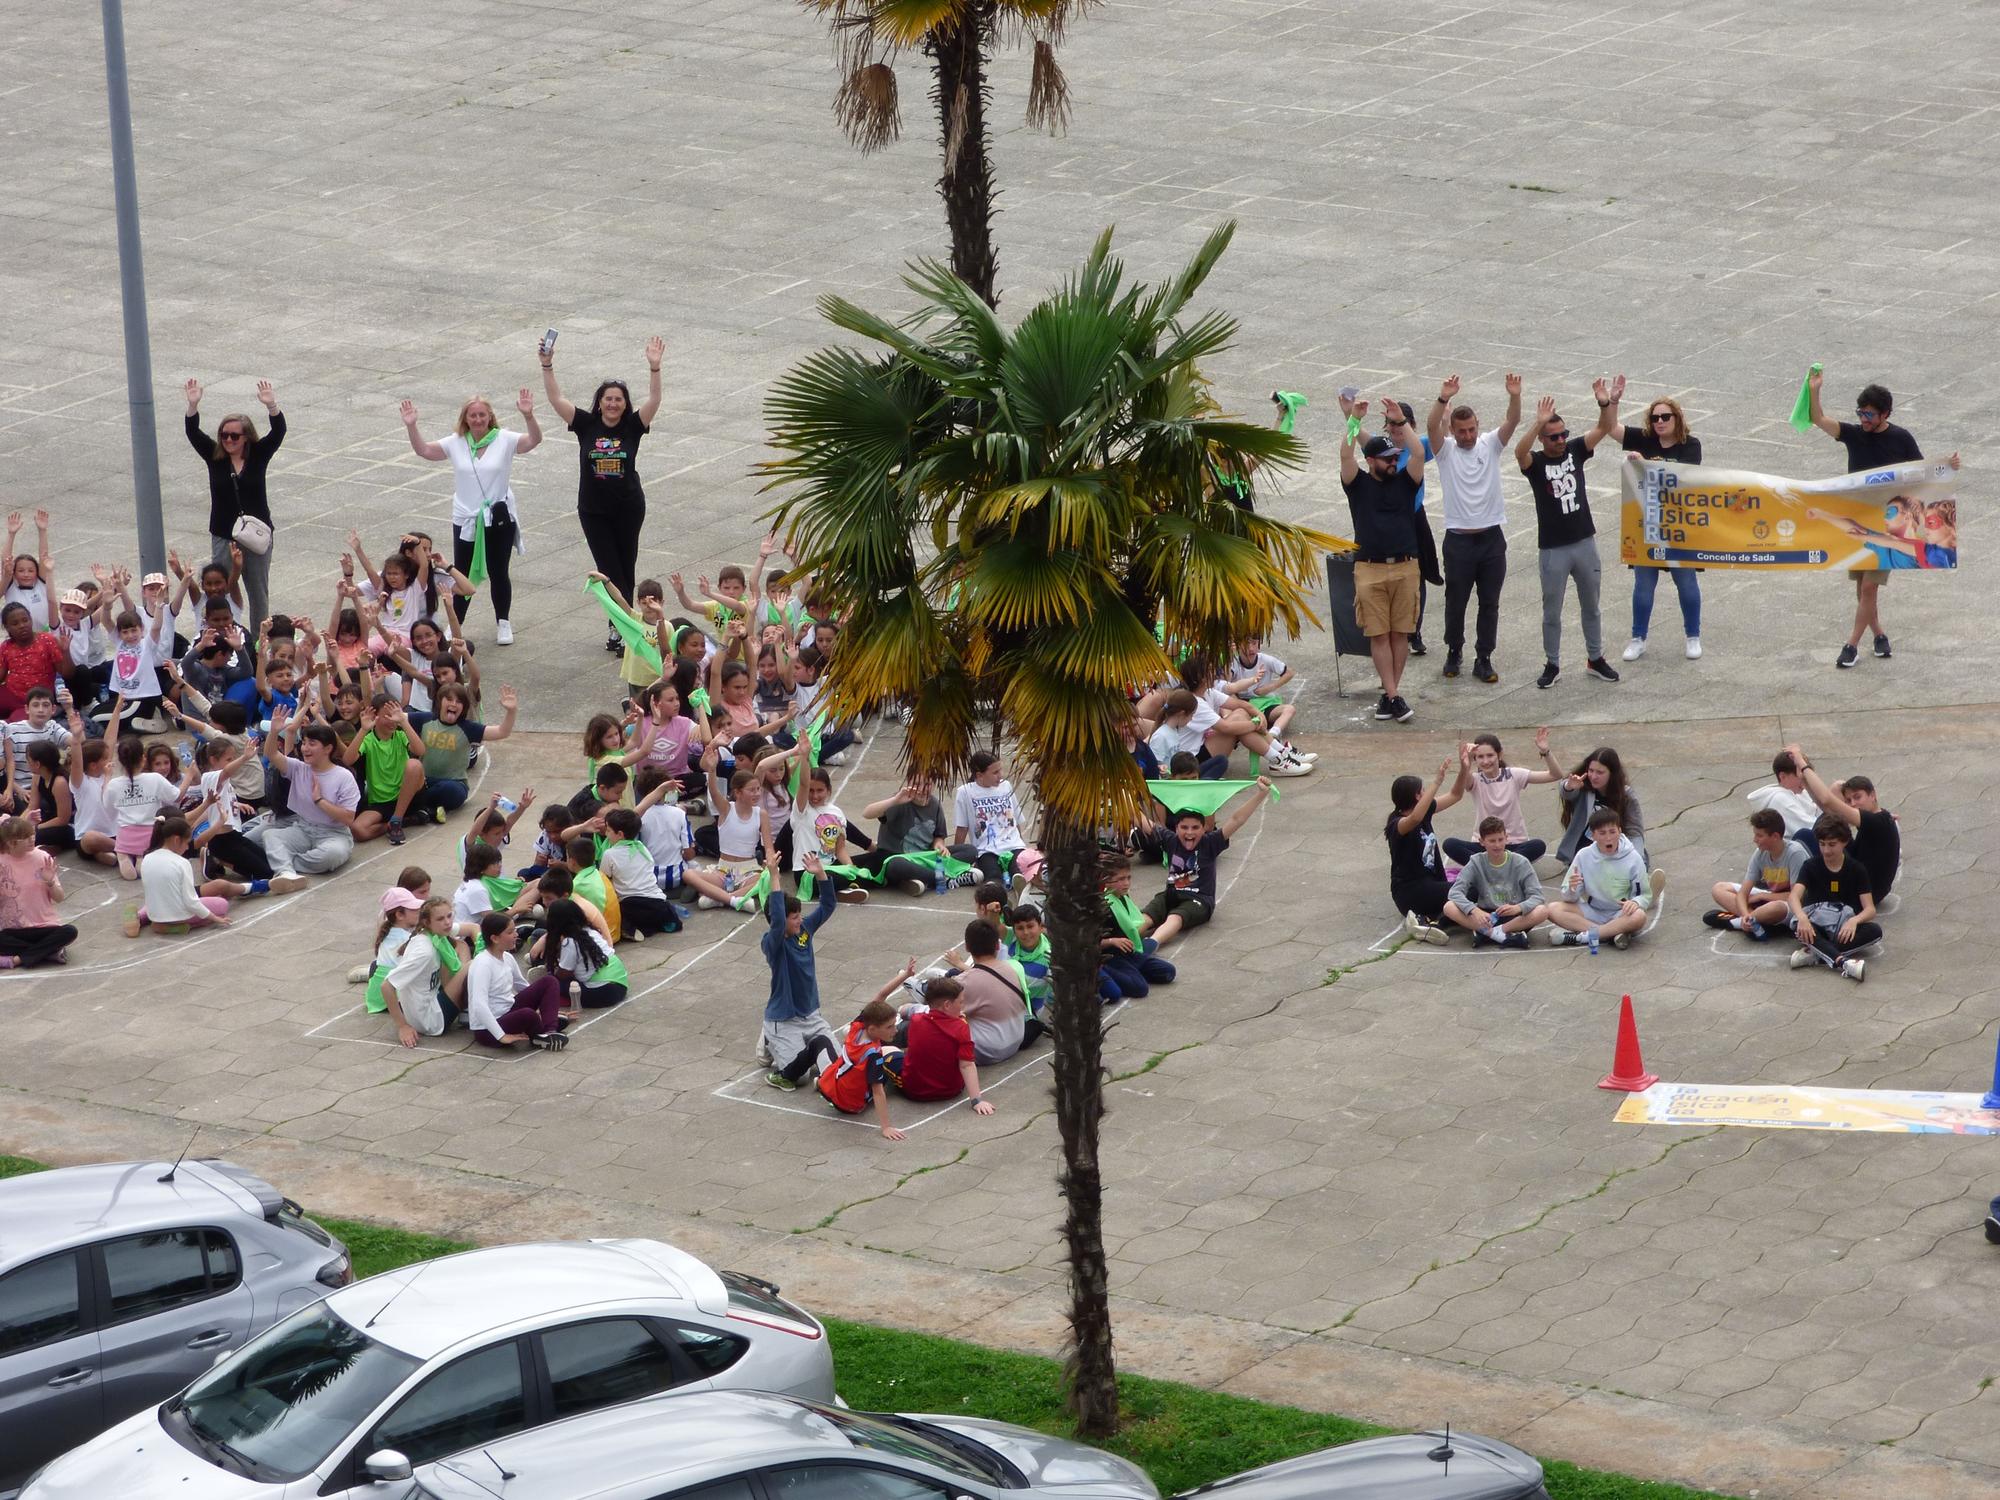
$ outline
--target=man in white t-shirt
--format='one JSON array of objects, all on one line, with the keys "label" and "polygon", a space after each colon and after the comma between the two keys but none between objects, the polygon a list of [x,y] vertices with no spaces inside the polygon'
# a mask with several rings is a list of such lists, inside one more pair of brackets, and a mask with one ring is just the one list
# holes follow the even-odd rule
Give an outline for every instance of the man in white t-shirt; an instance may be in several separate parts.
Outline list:
[{"label": "man in white t-shirt", "polygon": [[1476,587],[1478,598],[1473,675],[1485,683],[1499,681],[1490,659],[1496,646],[1500,596],[1506,575],[1505,510],[1501,484],[1501,457],[1521,420],[1521,375],[1509,371],[1504,378],[1509,400],[1504,420],[1494,432],[1482,433],[1478,417],[1469,405],[1452,405],[1460,389],[1460,376],[1447,376],[1428,415],[1427,428],[1442,493],[1442,511],[1446,530],[1442,550],[1446,603],[1445,642],[1448,650],[1442,676],[1453,678],[1460,673],[1466,606]]}]

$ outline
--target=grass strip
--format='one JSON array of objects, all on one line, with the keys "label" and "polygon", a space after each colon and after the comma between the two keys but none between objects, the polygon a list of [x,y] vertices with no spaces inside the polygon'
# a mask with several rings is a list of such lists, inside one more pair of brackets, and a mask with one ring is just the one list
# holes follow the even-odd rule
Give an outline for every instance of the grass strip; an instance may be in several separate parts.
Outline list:
[{"label": "grass strip", "polygon": [[[1074,1435],[1064,1405],[1061,1363],[1053,1359],[978,1346],[946,1338],[827,1318],[842,1398],[858,1409],[970,1415],[1010,1422],[1054,1434]],[[1144,1468],[1167,1495],[1261,1465],[1392,1430],[1353,1420],[1128,1374],[1119,1378],[1123,1421],[1119,1435],[1104,1445]],[[471,1247],[468,1243],[361,1221],[313,1216],[348,1245],[357,1279]],[[1546,1484],[1552,1500],[1703,1500],[1712,1493],[1544,1460]],[[0,1154],[0,1178],[41,1170],[40,1162]]]}]

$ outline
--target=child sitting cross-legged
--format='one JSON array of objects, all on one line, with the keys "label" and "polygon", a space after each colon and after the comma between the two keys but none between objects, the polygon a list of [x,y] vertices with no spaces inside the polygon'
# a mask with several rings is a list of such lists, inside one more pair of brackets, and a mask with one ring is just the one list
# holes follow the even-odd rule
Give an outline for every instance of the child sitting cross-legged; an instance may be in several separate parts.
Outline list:
[{"label": "child sitting cross-legged", "polygon": [[1187,808],[1175,813],[1170,822],[1172,833],[1161,855],[1167,870],[1167,886],[1142,909],[1140,931],[1163,947],[1182,933],[1209,922],[1216,903],[1215,861],[1229,846],[1230,839],[1274,791],[1270,779],[1261,776],[1256,780],[1264,795],[1256,800],[1244,800],[1228,817],[1212,828],[1206,815]]},{"label": "child sitting cross-legged", "polygon": [[1157,944],[1142,932],[1142,915],[1130,896],[1131,858],[1116,852],[1100,854],[1099,881],[1105,909],[1100,941],[1100,996],[1106,999],[1143,998],[1153,984],[1172,984],[1178,975],[1173,964],[1156,956]]},{"label": "child sitting cross-legged", "polygon": [[1574,943],[1595,948],[1600,940],[1607,940],[1620,950],[1628,947],[1633,935],[1642,930],[1665,878],[1656,874],[1650,885],[1644,859],[1623,832],[1621,816],[1611,807],[1600,807],[1588,818],[1589,841],[1577,854],[1562,880],[1557,897],[1547,908],[1550,946]]},{"label": "child sitting cross-legged", "polygon": [[1541,884],[1528,858],[1509,849],[1507,824],[1499,816],[1487,816],[1478,825],[1481,850],[1464,864],[1442,912],[1447,920],[1473,932],[1475,946],[1482,940],[1504,948],[1527,949],[1527,931],[1547,918],[1549,911]]},{"label": "child sitting cross-legged", "polygon": [[1773,807],[1763,807],[1749,815],[1754,847],[1742,882],[1716,882],[1711,891],[1717,907],[1704,914],[1704,923],[1713,928],[1742,932],[1755,942],[1769,941],[1771,926],[1783,927],[1790,917],[1789,893],[1811,855],[1797,840],[1788,836],[1785,815]]},{"label": "child sitting cross-legged", "polygon": [[887,999],[915,972],[914,958],[866,1004],[845,1031],[838,1057],[819,1074],[816,1085],[822,1097],[842,1114],[861,1115],[872,1100],[881,1134],[892,1142],[904,1140],[906,1135],[892,1124],[888,1110],[888,1090],[885,1064],[886,1050],[898,1031],[898,1013]]},{"label": "child sitting cross-legged", "polygon": [[610,1008],[626,1000],[630,974],[609,941],[592,920],[583,903],[571,898],[553,900],[547,905],[546,929],[530,951],[531,961],[539,962],[560,981],[566,998],[571,984],[577,985],[579,1004],[584,1009]]},{"label": "child sitting cross-legged", "polygon": [[1047,934],[1041,909],[1033,904],[1025,904],[1013,910],[1003,945],[1003,953],[1018,969],[1025,980],[1030,1019],[1041,1022],[1046,1030],[1051,1018],[1046,1012],[1052,997],[1052,943]]},{"label": "child sitting cross-legged", "polygon": [[984,1099],[977,1070],[974,1041],[964,1014],[964,990],[956,978],[938,976],[925,982],[923,1003],[903,1007],[904,1024],[897,1030],[898,1046],[884,1053],[884,1069],[890,1081],[906,1098],[924,1102],[946,1101],[967,1093],[976,1114],[991,1115],[995,1107]]},{"label": "child sitting cross-legged", "polygon": [[[617,897],[622,941],[638,941],[655,934],[680,932],[682,923],[655,874],[654,855],[642,838],[642,813],[635,808],[612,808],[603,815],[610,839],[599,859],[599,868]],[[665,782],[652,793],[656,797],[664,794]]]}]

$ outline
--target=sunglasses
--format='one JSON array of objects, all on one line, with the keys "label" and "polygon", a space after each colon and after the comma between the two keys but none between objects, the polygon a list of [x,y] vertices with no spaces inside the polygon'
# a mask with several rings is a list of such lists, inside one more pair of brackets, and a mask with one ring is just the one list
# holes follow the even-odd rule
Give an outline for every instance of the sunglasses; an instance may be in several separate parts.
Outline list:
[{"label": "sunglasses", "polygon": [[240,430],[221,431],[218,435],[222,441],[239,441],[246,435]]},{"label": "sunglasses", "polygon": [[1871,408],[1859,407],[1855,410],[1857,419],[1863,422],[1880,419],[1880,413]]},{"label": "sunglasses", "polygon": [[1570,435],[1566,428],[1562,430],[1544,434],[1545,440],[1555,442],[1566,442]]},{"label": "sunglasses", "polygon": [[1655,423],[1670,422],[1674,421],[1674,413],[1670,412],[1655,412],[1651,414],[1650,420]]},{"label": "sunglasses", "polygon": [[1386,420],[1386,425],[1391,428],[1399,429],[1408,425],[1408,422],[1401,419],[1391,418]]}]

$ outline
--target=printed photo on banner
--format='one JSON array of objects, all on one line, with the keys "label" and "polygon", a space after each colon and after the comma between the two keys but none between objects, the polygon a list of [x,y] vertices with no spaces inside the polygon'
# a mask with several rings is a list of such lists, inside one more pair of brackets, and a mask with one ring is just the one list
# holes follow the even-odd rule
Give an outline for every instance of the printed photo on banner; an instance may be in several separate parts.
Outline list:
[{"label": "printed photo on banner", "polygon": [[1957,567],[1956,490],[1960,474],[1947,463],[1918,462],[1815,480],[1802,480],[1632,458],[1622,468],[1621,560],[1631,566],[1841,571],[1949,570]]},{"label": "printed photo on banner", "polygon": [[1661,1082],[1627,1099],[1614,1116],[1618,1123],[1696,1126],[1711,1125],[1925,1134],[2000,1135],[2000,1111],[1982,1108],[1980,1094],[1756,1085],[1742,1086]]}]

